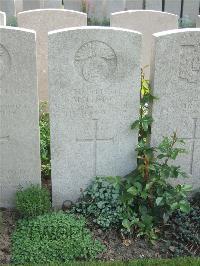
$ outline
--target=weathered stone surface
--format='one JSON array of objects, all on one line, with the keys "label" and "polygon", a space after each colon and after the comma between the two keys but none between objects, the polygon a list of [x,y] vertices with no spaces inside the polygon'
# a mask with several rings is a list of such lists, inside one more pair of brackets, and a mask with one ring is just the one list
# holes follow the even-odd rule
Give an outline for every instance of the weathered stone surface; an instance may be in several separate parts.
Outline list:
[{"label": "weathered stone surface", "polygon": [[18,13],[23,11],[23,0],[15,0],[15,13],[18,14]]},{"label": "weathered stone surface", "polygon": [[16,28],[6,27],[0,27],[0,207],[10,207],[15,205],[15,192],[19,186],[30,186],[30,183],[35,184],[40,184],[40,160],[39,137],[39,123],[37,86],[36,63],[36,52],[35,33],[30,31],[20,30]]},{"label": "weathered stone surface", "polygon": [[[166,30],[174,29],[178,29],[178,16],[171,14],[163,12],[156,11],[142,10],[136,10],[134,11],[128,11],[115,13],[111,15],[111,26],[116,27],[120,27],[138,31],[142,33],[143,35],[142,61],[142,67],[146,66],[146,65],[150,66],[150,61],[152,45],[152,34],[158,32]],[[149,78],[149,66],[145,71],[146,78]]]},{"label": "weathered stone surface", "polygon": [[165,12],[167,12],[175,14],[179,16],[180,16],[181,12],[181,0],[166,0],[165,3]]},{"label": "weathered stone surface", "polygon": [[5,26],[6,24],[6,14],[5,13],[0,11],[0,26]]},{"label": "weathered stone surface", "polygon": [[184,17],[188,17],[191,21],[196,22],[196,18],[198,14],[199,16],[199,0],[184,0],[183,11],[183,15]]},{"label": "weathered stone surface", "polygon": [[200,16],[197,17],[196,26],[200,28]]},{"label": "weathered stone surface", "polygon": [[62,0],[43,0],[43,7],[41,8],[62,8]]},{"label": "weathered stone surface", "polygon": [[69,10],[73,10],[81,12],[83,11],[83,7],[82,0],[64,0],[64,8]]},{"label": "weathered stone surface", "polygon": [[81,195],[80,190],[85,189],[95,176],[126,175],[136,167],[136,154],[135,149],[139,133],[130,129],[131,123],[138,118],[140,77],[141,34],[131,31],[113,28],[93,27],[83,27],[51,32],[49,34],[49,79],[50,101],[51,133],[52,178],[53,190],[53,206],[60,206],[64,200],[75,200]]},{"label": "weathered stone surface", "polygon": [[128,10],[132,10],[143,9],[143,1],[139,0],[126,0],[126,8],[124,9]]},{"label": "weathered stone surface", "polygon": [[18,25],[21,27],[34,30],[36,31],[37,41],[37,63],[39,98],[42,101],[47,101],[48,99],[48,42],[48,31],[64,28],[71,27],[79,26],[83,26],[87,25],[87,15],[79,12],[66,10],[48,9],[40,9],[42,10],[37,10],[22,12],[18,14]]},{"label": "weathered stone surface", "polygon": [[97,19],[102,20],[106,18],[109,19],[111,13],[120,11],[124,11],[126,6],[125,0],[108,0],[110,1],[104,0],[101,1],[97,0],[91,0],[89,3],[88,7],[89,11],[89,16]]},{"label": "weathered stone surface", "polygon": [[14,0],[0,0],[0,11],[2,11],[6,13],[7,17],[8,18],[14,16],[15,14]]},{"label": "weathered stone surface", "polygon": [[162,11],[162,0],[146,0],[146,10],[153,10]]},{"label": "weathered stone surface", "polygon": [[29,10],[40,9],[41,7],[41,0],[23,0],[23,10],[25,11]]},{"label": "weathered stone surface", "polygon": [[99,1],[97,0],[92,0],[94,1],[90,1],[89,8],[88,16],[91,18],[95,18],[101,20],[107,17],[106,2],[106,0]]},{"label": "weathered stone surface", "polygon": [[199,93],[200,89],[200,29],[184,29],[154,34],[155,46],[153,56],[153,64],[151,76],[151,82],[153,89],[153,93],[160,99],[154,102],[152,113],[154,121],[152,128],[152,137],[151,141],[153,145],[157,145],[159,143],[163,136],[171,136],[175,130],[179,138],[183,138],[186,143],[187,154],[181,157],[177,162],[192,178],[184,181],[190,183],[196,188],[200,186],[200,101],[200,97]]}]

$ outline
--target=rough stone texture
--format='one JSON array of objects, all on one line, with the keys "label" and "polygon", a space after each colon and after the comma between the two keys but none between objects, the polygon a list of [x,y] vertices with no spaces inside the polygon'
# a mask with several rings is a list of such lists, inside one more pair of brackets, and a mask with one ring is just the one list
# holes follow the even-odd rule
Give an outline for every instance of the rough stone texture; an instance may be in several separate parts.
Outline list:
[{"label": "rough stone texture", "polygon": [[62,0],[43,0],[43,8],[62,8]]},{"label": "rough stone texture", "polygon": [[81,13],[82,9],[82,0],[64,0],[64,8],[70,10],[80,11]]},{"label": "rough stone texture", "polygon": [[53,205],[60,206],[64,200],[76,200],[81,194],[80,190],[86,188],[95,176],[123,176],[131,172],[136,166],[136,154],[135,150],[139,132],[130,130],[130,126],[134,120],[138,119],[139,105],[140,71],[141,37],[139,33],[121,29],[101,27],[83,27],[51,32],[49,34],[49,78],[50,100],[51,138]]},{"label": "rough stone texture", "polygon": [[146,10],[153,10],[162,11],[162,0],[146,0]]},{"label": "rough stone texture", "polygon": [[152,113],[154,121],[152,128],[152,145],[157,145],[162,140],[162,136],[171,136],[175,130],[179,138],[183,138],[186,143],[186,149],[189,153],[179,158],[176,163],[182,167],[192,178],[184,180],[185,183],[190,183],[197,189],[200,185],[200,101],[200,97],[199,93],[200,89],[200,29],[182,29],[155,34],[155,47],[153,57],[152,59],[154,67],[152,67],[151,80],[154,95],[160,99],[154,102]]},{"label": "rough stone texture", "polygon": [[38,77],[39,99],[42,101],[47,101],[48,99],[48,39],[48,31],[70,27],[83,26],[87,25],[87,18],[86,14],[74,11],[65,10],[59,9],[43,9],[41,10],[37,10],[22,12],[18,14],[18,25],[21,27],[35,30],[37,35],[37,63]]},{"label": "rough stone texture", "polygon": [[25,11],[29,10],[40,9],[41,7],[41,0],[23,0],[23,10]]},{"label": "rough stone texture", "polygon": [[181,0],[166,0],[165,3],[165,12],[167,12],[175,14],[179,16],[180,16],[181,10]]},{"label": "rough stone texture", "polygon": [[0,0],[0,11],[2,11],[6,13],[7,17],[8,18],[14,16],[15,14],[14,0]]},{"label": "rough stone texture", "polygon": [[200,16],[198,16],[197,19],[196,23],[196,27],[200,28]]},{"label": "rough stone texture", "polygon": [[183,12],[183,16],[186,17],[187,17],[194,22],[196,22],[196,18],[198,14],[199,16],[199,7],[200,3],[199,0],[184,0]]},{"label": "rough stone texture", "polygon": [[91,0],[89,3],[88,7],[89,11],[89,17],[93,17],[98,19],[101,20],[105,18],[109,19],[111,13],[120,11],[124,11],[126,7],[126,1],[124,0],[108,0],[110,1],[104,0],[100,0],[102,1],[96,0]]},{"label": "rough stone texture", "polygon": [[106,1],[107,7],[107,17],[110,18],[111,13],[122,11],[124,11],[126,8],[126,1],[124,0],[109,0],[111,1]]},{"label": "rough stone texture", "polygon": [[18,187],[21,186],[25,187],[31,184],[40,184],[40,160],[39,137],[39,123],[37,86],[36,63],[36,52],[35,33],[30,31],[20,30],[16,28],[6,27],[1,27],[0,30],[0,207],[12,207],[15,203],[15,194]]},{"label": "rough stone texture", "polygon": [[6,14],[5,13],[0,11],[0,26],[6,26]]},{"label": "rough stone texture", "polygon": [[95,18],[101,20],[108,17],[107,7],[106,3],[108,2],[105,0],[100,0],[102,1],[96,0],[92,0],[91,2],[90,0],[89,9],[88,7],[89,12],[88,16],[91,18]]},{"label": "rough stone texture", "polygon": [[23,0],[15,0],[15,13],[18,14],[18,13],[23,11]]},{"label": "rough stone texture", "polygon": [[143,9],[143,2],[140,0],[126,0],[126,8],[124,9],[128,10]]},{"label": "rough stone texture", "polygon": [[158,32],[166,30],[174,29],[178,29],[178,16],[171,14],[163,12],[156,11],[142,10],[137,10],[135,11],[128,11],[115,13],[111,15],[111,26],[116,27],[120,27],[138,31],[143,34],[142,63],[142,67],[148,65],[148,68],[145,68],[145,74],[146,78],[149,78],[149,70],[152,45],[152,38],[153,40],[152,34]]}]

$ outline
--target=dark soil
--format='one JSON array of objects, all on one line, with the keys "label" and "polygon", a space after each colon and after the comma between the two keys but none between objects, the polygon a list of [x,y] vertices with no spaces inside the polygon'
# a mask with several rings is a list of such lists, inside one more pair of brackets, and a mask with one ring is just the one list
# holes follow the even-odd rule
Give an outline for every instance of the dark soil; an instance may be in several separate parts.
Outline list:
[{"label": "dark soil", "polygon": [[11,252],[11,248],[10,237],[13,231],[15,226],[16,216],[15,212],[11,210],[0,210],[0,264],[7,264],[10,262]]}]

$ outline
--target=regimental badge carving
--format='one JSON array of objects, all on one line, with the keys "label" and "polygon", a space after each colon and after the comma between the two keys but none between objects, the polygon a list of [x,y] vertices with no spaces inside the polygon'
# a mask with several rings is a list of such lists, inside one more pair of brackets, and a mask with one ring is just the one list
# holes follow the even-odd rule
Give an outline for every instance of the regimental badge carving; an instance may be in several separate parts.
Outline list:
[{"label": "regimental badge carving", "polygon": [[179,72],[179,76],[181,79],[185,79],[190,83],[198,83],[196,82],[200,81],[200,43],[197,45],[182,45],[180,49],[180,59]]},{"label": "regimental badge carving", "polygon": [[7,50],[1,43],[0,45],[0,80],[3,80],[5,76],[9,73],[11,66],[11,58],[8,51]]},{"label": "regimental badge carving", "polygon": [[75,65],[79,73],[83,78],[86,81],[91,83],[95,83],[107,81],[112,80],[114,74],[116,70],[117,64],[117,58],[115,53],[113,49],[109,46],[106,43],[94,40],[84,44],[79,48],[75,55]]}]

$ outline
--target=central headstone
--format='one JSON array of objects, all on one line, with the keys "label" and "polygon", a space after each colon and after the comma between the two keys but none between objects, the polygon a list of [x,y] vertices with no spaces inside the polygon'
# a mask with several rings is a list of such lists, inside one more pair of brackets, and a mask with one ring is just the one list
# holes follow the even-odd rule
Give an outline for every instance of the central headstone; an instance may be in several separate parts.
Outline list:
[{"label": "central headstone", "polygon": [[58,9],[40,9],[42,10],[37,10],[22,12],[18,14],[18,23],[19,27],[35,30],[36,31],[37,45],[37,63],[39,98],[42,101],[48,101],[48,42],[48,32],[54,30],[70,27],[77,26],[83,26],[87,25],[87,16],[86,14],[74,11]]},{"label": "central headstone", "polygon": [[170,31],[155,34],[155,47],[152,59],[153,63],[151,79],[151,83],[154,95],[159,98],[154,103],[152,113],[154,121],[152,127],[152,133],[151,140],[153,146],[158,144],[164,136],[172,136],[175,131],[178,137],[183,139],[186,144],[186,149],[187,153],[181,156],[179,160],[176,161],[177,165],[180,165],[192,178],[182,180],[182,182],[187,182],[191,184],[196,188],[200,188],[200,29],[186,29],[182,30]]},{"label": "central headstone", "polygon": [[25,187],[30,186],[30,184],[41,184],[40,173],[40,160],[39,137],[39,124],[38,103],[37,86],[36,63],[36,45],[34,32],[8,27],[0,27],[0,207],[13,207],[15,204],[15,193],[20,186]]},{"label": "central headstone", "polygon": [[0,26],[6,26],[6,14],[5,13],[0,11]]},{"label": "central headstone", "polygon": [[138,31],[143,34],[142,61],[142,67],[148,66],[148,68],[145,68],[145,77],[149,80],[150,66],[150,62],[152,46],[152,41],[153,39],[152,34],[158,32],[166,30],[174,29],[178,29],[178,16],[171,14],[163,12],[147,10],[131,10],[129,11],[114,13],[111,16],[111,26],[125,28]]},{"label": "central headstone", "polygon": [[138,132],[131,130],[130,126],[134,120],[138,119],[139,111],[140,71],[141,37],[140,33],[114,28],[92,27],[83,27],[57,31],[49,33],[49,78],[50,100],[51,140],[52,181],[53,205],[60,206],[64,200],[75,200],[81,195],[81,191],[87,187],[95,176],[124,176],[131,172],[136,167],[137,157],[135,150],[138,140]]}]

